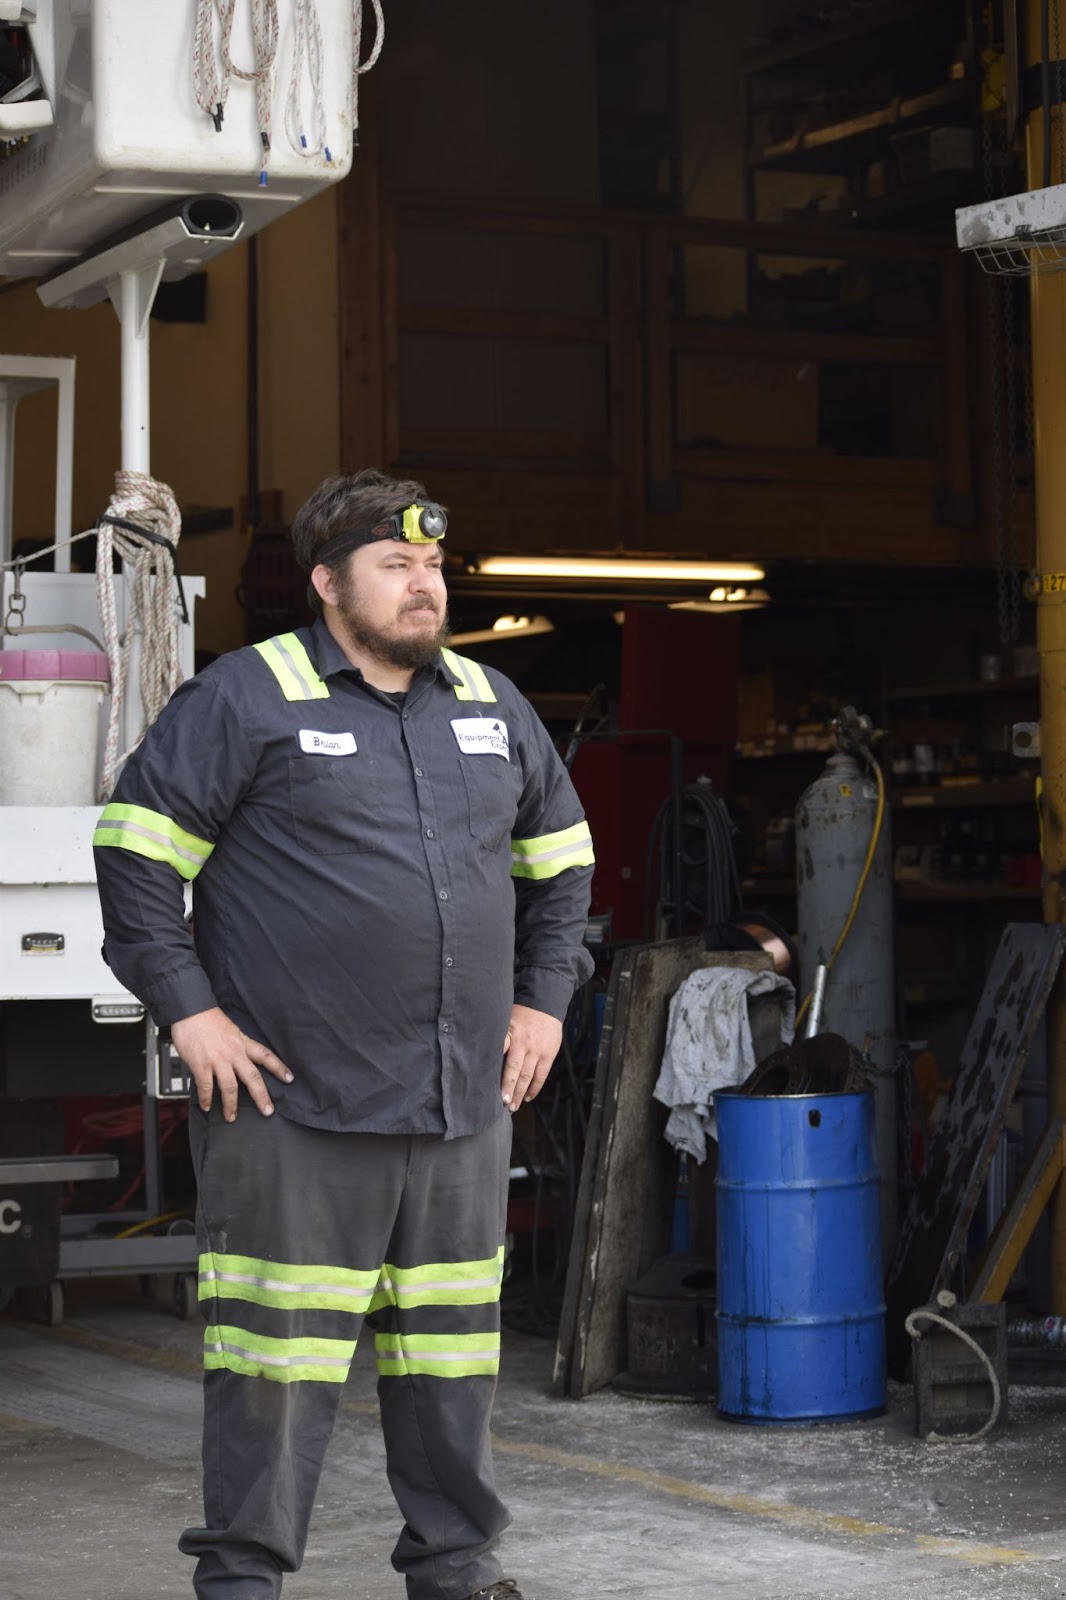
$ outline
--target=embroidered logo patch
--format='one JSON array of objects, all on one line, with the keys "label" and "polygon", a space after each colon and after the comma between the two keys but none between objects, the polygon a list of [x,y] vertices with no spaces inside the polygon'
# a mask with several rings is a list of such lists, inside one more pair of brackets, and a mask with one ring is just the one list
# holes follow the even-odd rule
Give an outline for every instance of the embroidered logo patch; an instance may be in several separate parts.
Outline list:
[{"label": "embroidered logo patch", "polygon": [[306,753],[330,756],[342,756],[356,753],[357,747],[355,737],[351,732],[331,733],[301,729],[298,734],[300,749]]},{"label": "embroidered logo patch", "polygon": [[460,751],[465,754],[496,754],[509,761],[509,743],[507,725],[500,719],[489,717],[454,718],[451,723]]}]

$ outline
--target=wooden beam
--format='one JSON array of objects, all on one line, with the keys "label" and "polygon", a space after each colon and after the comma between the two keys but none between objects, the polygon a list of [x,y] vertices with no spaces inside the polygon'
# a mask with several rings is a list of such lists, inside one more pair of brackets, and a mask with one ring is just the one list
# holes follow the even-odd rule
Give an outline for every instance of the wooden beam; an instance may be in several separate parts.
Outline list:
[{"label": "wooden beam", "polygon": [[675,430],[675,401],[671,336],[670,293],[670,246],[660,237],[648,237],[645,246],[645,262],[647,427],[647,474],[652,497],[672,482]]},{"label": "wooden beam", "polygon": [[[676,512],[647,515],[641,552],[759,560],[811,560],[837,563],[906,564],[915,567],[969,565],[974,561],[970,530],[942,526],[936,521],[931,490],[918,485],[767,482],[745,482],[683,476],[679,479],[680,505]],[[452,553],[498,551],[583,553],[618,550],[615,509],[607,471],[590,472],[575,461],[565,472],[550,472],[534,461],[505,468],[491,459],[458,468],[450,461],[427,463],[424,474],[434,495],[450,507],[449,548]]]},{"label": "wooden beam", "polygon": [[406,304],[398,307],[397,322],[400,331],[439,334],[450,336],[519,339],[556,342],[607,343],[609,329],[608,318],[511,310]]},{"label": "wooden beam", "polygon": [[990,1240],[971,1289],[970,1297],[974,1302],[993,1303],[1003,1299],[1014,1272],[1054,1189],[1066,1168],[1066,1121],[1060,1118],[1049,1123],[1010,1204],[1000,1219]]},{"label": "wooden beam", "polygon": [[520,212],[506,207],[446,206],[412,197],[396,201],[404,226],[466,231],[546,234],[579,237],[603,237],[614,226],[653,235],[667,245],[691,245],[741,249],[758,253],[810,256],[825,259],[871,259],[940,262],[949,251],[942,243],[919,234],[855,231],[831,226],[806,228],[799,224],[774,224],[722,219],[667,217],[657,213],[610,212],[605,210]]},{"label": "wooden beam", "polygon": [[956,514],[958,520],[973,519],[974,488],[971,431],[971,394],[969,360],[969,332],[966,297],[967,286],[961,257],[956,256],[945,259],[941,276],[941,308],[944,380],[943,386],[944,434],[943,481],[950,501],[945,510]]},{"label": "wooden beam", "polygon": [[608,238],[609,407],[611,459],[615,482],[616,539],[627,548],[640,548],[643,542],[644,500],[644,425],[641,248],[639,238],[629,229],[613,229]]},{"label": "wooden beam", "polygon": [[382,321],[384,352],[384,459],[390,468],[396,465],[400,455],[399,388],[399,343],[398,310],[397,221],[395,209],[389,206],[383,213],[382,240],[383,283],[382,304]]},{"label": "wooden beam", "polygon": [[647,548],[711,556],[882,563],[897,562],[918,566],[967,564],[972,558],[970,531],[940,525],[936,519],[931,492],[916,486],[808,483],[798,489],[788,482],[738,482],[693,478],[681,479],[681,504],[677,514],[648,518]]},{"label": "wooden beam", "polygon": [[497,462],[483,462],[459,470],[450,463],[428,466],[425,475],[431,493],[449,507],[448,550],[450,554],[469,552],[591,551],[615,548],[615,514],[607,471],[587,472],[575,467],[564,476],[544,471],[543,466],[531,461],[521,470],[503,470]]},{"label": "wooden beam", "polygon": [[428,459],[446,460],[449,467],[458,466],[463,459],[486,458],[497,469],[506,470],[510,461],[527,471],[534,461],[559,463],[560,470],[566,471],[571,463],[593,464],[607,468],[612,464],[612,444],[608,434],[573,433],[547,430],[443,429],[405,429],[400,443],[399,457],[407,466]]},{"label": "wooden beam", "polygon": [[436,200],[428,202],[400,197],[397,201],[398,216],[405,227],[464,231],[533,234],[573,237],[603,237],[612,224],[628,224],[636,229],[641,219],[627,214],[618,215],[592,209],[570,212],[520,212],[508,207],[445,205]]},{"label": "wooden beam", "polygon": [[884,363],[895,365],[935,365],[945,358],[941,344],[933,340],[862,336],[676,321],[670,323],[670,336],[674,349],[753,358],[771,358],[785,361],[824,360]]},{"label": "wooden beam", "polygon": [[680,474],[719,480],[726,479],[764,483],[771,481],[796,484],[819,483],[843,485],[879,485],[933,488],[940,478],[939,463],[931,459],[842,456],[828,450],[797,451],[793,450],[723,449],[678,445],[674,451],[675,467]]}]

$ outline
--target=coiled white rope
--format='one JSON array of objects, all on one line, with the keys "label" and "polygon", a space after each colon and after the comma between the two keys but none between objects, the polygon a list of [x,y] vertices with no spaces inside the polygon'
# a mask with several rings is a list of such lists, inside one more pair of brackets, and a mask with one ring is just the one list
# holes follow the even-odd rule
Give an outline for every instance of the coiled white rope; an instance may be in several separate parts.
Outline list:
[{"label": "coiled white rope", "polygon": [[[278,0],[250,0],[254,57],[254,65],[250,70],[239,67],[232,61],[231,38],[237,0],[197,0],[193,53],[194,89],[198,105],[211,116],[217,132],[221,130],[231,77],[254,83],[257,103],[257,123],[261,145],[260,185],[266,186],[272,135],[272,112],[274,68],[278,44]],[[214,24],[216,11],[219,19],[220,37],[216,55]]]},{"label": "coiled white rope", "polygon": [[[197,0],[193,49],[193,68],[194,90],[198,106],[213,119],[216,131],[221,131],[230,79],[221,72],[214,39],[215,0]],[[226,60],[229,52],[229,31],[232,27],[234,8],[233,4],[224,5],[219,1],[218,7],[222,27],[221,56]]]},{"label": "coiled white rope", "polygon": [[[322,67],[322,40],[321,27],[315,0],[295,0],[295,18],[292,67],[285,111],[285,126],[290,145],[299,155],[309,158],[322,154],[328,164],[333,159],[327,140],[327,128],[321,87]],[[305,55],[307,60],[313,133],[310,140],[305,132],[301,106],[301,95]]]},{"label": "coiled white rope", "polygon": [[[111,673],[111,704],[101,772],[100,800],[108,800],[121,767],[182,680],[178,648],[178,614],[175,602],[175,560],[171,549],[146,536],[152,533],[176,547],[181,531],[180,511],[169,487],[146,474],[120,470],[106,515],[141,525],[147,535],[102,520],[98,526],[96,569],[97,598]],[[139,683],[144,723],[129,747],[119,754],[119,738],[133,639],[140,639]],[[119,634],[116,610],[114,556],[121,556],[127,581],[128,608],[124,636]]]},{"label": "coiled white rope", "polygon": [[[256,83],[258,125],[262,147],[260,184],[266,186],[272,131],[272,106],[274,71],[278,50],[278,0],[250,0],[255,58],[254,68],[246,71],[233,64],[230,45],[237,0],[197,0],[193,47],[193,86],[198,106],[211,117],[217,132],[221,130],[232,77]],[[323,39],[316,0],[292,0],[294,19],[292,63],[286,99],[284,120],[287,137],[294,151],[309,159],[320,156],[332,162],[322,90]],[[352,125],[358,143],[358,81],[376,65],[383,47],[385,25],[381,0],[371,0],[376,26],[375,42],[369,56],[362,62],[363,0],[353,0],[352,25],[353,47]],[[303,87],[306,74],[311,115],[303,118]],[[216,46],[215,17],[219,22],[219,38]]]},{"label": "coiled white rope", "polygon": [[959,1435],[942,1435],[932,1430],[926,1437],[929,1441],[957,1443],[975,1442],[987,1434],[997,1423],[1001,1407],[1001,1389],[994,1367],[987,1354],[968,1332],[945,1317],[928,1309],[920,1308],[910,1312],[905,1321],[905,1330],[916,1343],[923,1337],[916,1327],[919,1321],[931,1322],[953,1333],[969,1347],[980,1359],[987,1370],[992,1390],[992,1408],[990,1416],[983,1426],[974,1433]]},{"label": "coiled white rope", "polygon": [[365,62],[361,62],[363,17],[363,0],[354,0],[353,27],[353,77],[352,100],[352,122],[354,142],[358,143],[359,120],[358,115],[358,98],[359,78],[371,70],[377,62],[384,44],[385,24],[381,0],[371,0],[376,22],[376,33],[374,47]]}]

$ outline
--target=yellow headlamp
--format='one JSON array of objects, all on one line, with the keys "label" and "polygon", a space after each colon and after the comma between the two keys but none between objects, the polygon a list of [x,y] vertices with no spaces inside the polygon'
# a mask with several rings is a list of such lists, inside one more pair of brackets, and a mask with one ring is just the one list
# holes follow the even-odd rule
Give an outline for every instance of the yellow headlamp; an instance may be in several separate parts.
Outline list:
[{"label": "yellow headlamp", "polygon": [[435,503],[423,505],[414,504],[388,520],[397,530],[392,533],[392,538],[400,538],[413,543],[426,543],[437,542],[444,537],[447,526],[447,517],[442,507]]}]

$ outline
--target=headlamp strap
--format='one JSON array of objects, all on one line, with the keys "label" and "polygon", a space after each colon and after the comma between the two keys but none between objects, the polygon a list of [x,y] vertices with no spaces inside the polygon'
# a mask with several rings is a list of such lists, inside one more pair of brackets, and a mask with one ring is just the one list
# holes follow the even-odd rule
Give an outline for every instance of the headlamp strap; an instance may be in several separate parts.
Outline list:
[{"label": "headlamp strap", "polygon": [[432,501],[424,504],[416,503],[373,525],[346,531],[320,547],[315,553],[314,564],[332,564],[351,551],[371,542],[388,539],[416,544],[435,544],[443,538],[447,527],[447,517],[442,507]]}]

